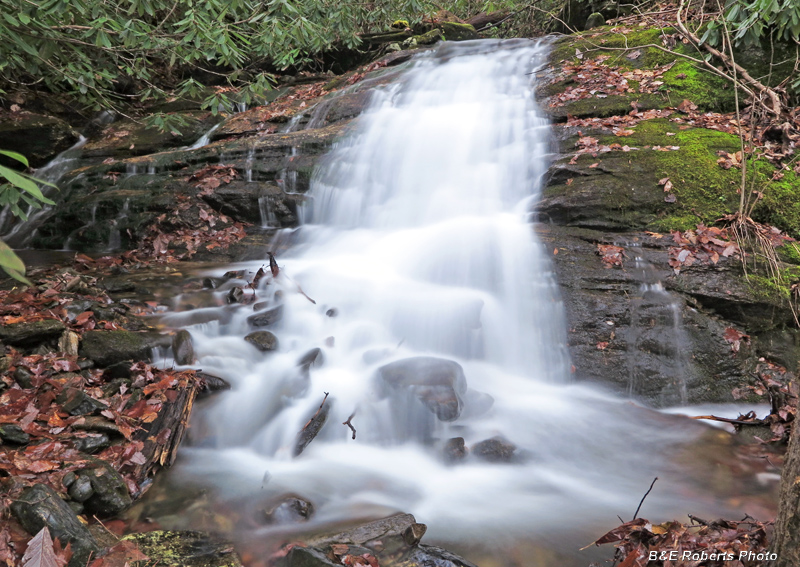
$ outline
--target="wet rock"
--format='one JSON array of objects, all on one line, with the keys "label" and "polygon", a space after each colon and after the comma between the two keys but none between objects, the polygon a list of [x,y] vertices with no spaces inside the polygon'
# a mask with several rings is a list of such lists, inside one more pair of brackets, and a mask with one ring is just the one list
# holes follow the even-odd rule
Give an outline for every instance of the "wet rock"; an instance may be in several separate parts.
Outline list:
[{"label": "wet rock", "polygon": [[30,347],[38,345],[51,339],[55,339],[59,337],[65,329],[64,325],[61,321],[54,319],[46,319],[41,321],[16,323],[0,326],[0,341],[8,345],[23,347]]},{"label": "wet rock", "polygon": [[510,462],[514,459],[517,446],[501,436],[497,436],[490,439],[485,440],[475,444],[472,448],[471,452],[479,459],[487,462],[498,463],[506,463]]},{"label": "wet rock", "polygon": [[197,375],[202,384],[200,394],[202,396],[206,396],[218,391],[229,390],[232,386],[225,380],[217,376],[203,372],[198,372]]},{"label": "wet rock", "polygon": [[33,387],[32,379],[33,375],[31,371],[25,367],[21,366],[16,368],[12,376],[14,380],[21,388],[25,389],[29,389]]},{"label": "wet rock", "polygon": [[297,365],[305,371],[309,370],[311,366],[320,367],[324,361],[324,357],[320,348],[316,347],[305,353],[298,361]]},{"label": "wet rock", "polygon": [[462,368],[458,363],[445,359],[430,357],[414,357],[397,361],[378,368],[379,385],[384,396],[394,391],[404,390],[412,392],[424,405],[442,421],[452,421],[458,418],[463,406],[461,395],[467,391],[466,380]]},{"label": "wet rock", "polygon": [[58,344],[58,351],[62,352],[68,356],[78,356],[80,338],[78,334],[72,331],[66,330],[59,339]]},{"label": "wet rock", "polygon": [[319,549],[314,548],[297,546],[291,549],[287,556],[286,567],[339,567],[341,563],[335,563],[329,559],[327,555]]},{"label": "wet rock", "polygon": [[463,397],[464,403],[464,409],[460,417],[465,418],[471,418],[481,416],[490,410],[494,404],[494,398],[488,394],[470,389],[469,388]]},{"label": "wet rock", "polygon": [[11,424],[2,424],[0,427],[0,439],[4,444],[6,443],[20,445],[24,445],[30,442],[30,438],[29,434],[23,431],[21,427]]},{"label": "wet rock", "polygon": [[63,410],[74,416],[91,414],[97,411],[101,411],[108,408],[106,405],[93,398],[83,391],[76,388],[65,388],[58,396],[56,400],[61,406]]},{"label": "wet rock", "polygon": [[[103,391],[104,397],[109,398],[119,393],[124,388],[125,393],[129,390],[131,383],[130,377],[118,377],[114,378],[103,387]],[[105,378],[111,378],[108,374],[104,373]]]},{"label": "wet rock", "polygon": [[448,41],[461,41],[479,39],[479,36],[474,27],[469,24],[457,22],[441,22],[436,25],[441,29],[444,38]]},{"label": "wet rock", "polygon": [[70,485],[68,491],[70,498],[75,501],[83,503],[94,495],[94,489],[92,486],[91,480],[86,476],[80,474]]},{"label": "wet rock", "polygon": [[128,379],[132,377],[132,373],[131,369],[132,365],[130,361],[121,361],[107,366],[103,373],[105,377],[112,380],[119,379]]},{"label": "wet rock", "polygon": [[325,314],[329,317],[336,317],[338,314],[338,309],[334,308],[331,308],[327,310]]},{"label": "wet rock", "polygon": [[134,542],[139,550],[147,556],[147,560],[136,561],[132,563],[132,567],[242,567],[242,562],[231,543],[217,539],[209,534],[193,531],[152,531],[125,536],[122,540]]},{"label": "wet rock", "polygon": [[268,331],[255,331],[245,336],[244,340],[251,344],[261,352],[266,352],[276,350],[278,347],[278,341],[276,336],[272,333]]},{"label": "wet rock", "polygon": [[264,511],[268,523],[273,524],[283,524],[307,521],[314,514],[314,507],[311,502],[303,498],[294,495],[290,495],[283,498]]},{"label": "wet rock", "polygon": [[466,447],[464,437],[455,437],[447,440],[443,448],[443,455],[446,461],[452,463],[461,461],[467,456],[468,452]]},{"label": "wet rock", "polygon": [[19,498],[11,503],[11,511],[27,532],[35,536],[44,526],[48,527],[52,536],[59,539],[63,545],[71,544],[74,553],[68,567],[85,567],[91,556],[96,556],[101,549],[85,525],[81,523],[72,509],[58,495],[55,491],[45,485],[37,484],[24,490]]},{"label": "wet rock", "polygon": [[88,454],[94,454],[110,446],[111,442],[109,436],[103,433],[98,433],[100,434],[89,435],[85,437],[77,438],[75,442],[75,449]]},{"label": "wet rock", "polygon": [[391,516],[356,526],[347,530],[313,536],[307,540],[310,545],[320,546],[332,543],[344,543],[360,545],[375,540],[392,536],[402,536],[412,525],[417,523],[415,518],[412,514],[399,513]]},{"label": "wet rock", "polygon": [[113,331],[89,331],[84,334],[80,351],[81,355],[94,361],[98,366],[105,367],[126,360],[138,361],[143,360],[148,360],[150,356],[150,350],[155,347],[164,345],[165,341],[170,344],[169,338],[154,332],[133,332],[121,330]]},{"label": "wet rock", "polygon": [[293,456],[297,458],[304,450],[319,433],[327,421],[328,416],[333,403],[333,399],[328,399],[327,393],[322,405],[316,413],[312,415],[302,430],[298,433],[293,450]]},{"label": "wet rock", "polygon": [[83,477],[90,482],[94,493],[84,503],[88,511],[100,517],[109,517],[118,514],[130,506],[132,501],[124,480],[121,475],[105,462],[97,461],[96,466],[79,471],[75,483],[80,482]]},{"label": "wet rock", "polygon": [[[50,161],[59,153],[73,146],[79,139],[79,134],[63,120],[50,116],[21,111],[22,112],[0,113],[0,148],[9,149],[22,154],[27,158],[31,167],[38,168]],[[5,166],[16,162],[4,162]]]},{"label": "wet rock", "polygon": [[181,330],[172,337],[172,347],[174,360],[177,365],[188,365],[193,364],[195,360],[195,356],[191,334],[186,330]]},{"label": "wet rock", "polygon": [[402,564],[405,567],[426,567],[430,566],[441,567],[477,567],[476,565],[457,555],[442,548],[436,546],[424,544],[412,548]]},{"label": "wet rock", "polygon": [[259,312],[247,318],[247,322],[254,327],[263,327],[272,325],[280,321],[283,317],[284,306],[282,304],[260,312]]}]

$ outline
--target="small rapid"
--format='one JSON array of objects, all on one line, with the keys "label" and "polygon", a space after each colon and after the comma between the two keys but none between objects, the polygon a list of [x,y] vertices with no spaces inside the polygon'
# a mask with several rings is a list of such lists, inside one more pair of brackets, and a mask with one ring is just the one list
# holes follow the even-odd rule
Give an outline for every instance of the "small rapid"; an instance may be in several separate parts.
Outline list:
[{"label": "small rapid", "polygon": [[[676,488],[683,474],[673,461],[683,445],[704,435],[704,426],[631,405],[606,393],[571,382],[564,313],[548,254],[536,239],[530,221],[550,152],[549,126],[534,102],[532,73],[544,62],[547,47],[530,41],[485,41],[444,44],[420,56],[397,83],[375,91],[371,107],[317,169],[293,246],[277,255],[282,277],[253,291],[266,311],[280,307],[283,319],[267,327],[277,337],[278,349],[262,353],[242,338],[253,329],[251,307],[210,309],[204,321],[190,326],[199,368],[228,380],[234,386],[194,417],[189,442],[174,475],[217,489],[222,498],[264,499],[270,495],[297,494],[315,504],[311,525],[400,510],[412,513],[443,541],[499,540],[575,530],[576,526],[613,526],[617,514],[630,514],[654,475],[663,480],[647,504],[667,514],[696,510],[700,492]],[[464,371],[457,418],[441,419],[432,408],[442,399],[423,399],[420,388],[386,394],[382,368],[420,357],[456,362]],[[491,462],[472,454],[456,464],[443,456],[448,440],[462,438],[467,449],[497,436],[515,447],[511,462]],[[319,434],[297,458],[292,455],[298,433],[318,409],[326,392],[331,414]],[[196,312],[167,314],[163,323],[176,328],[198,320]],[[236,266],[255,273],[261,263]],[[351,416],[357,436],[342,424]]]}]

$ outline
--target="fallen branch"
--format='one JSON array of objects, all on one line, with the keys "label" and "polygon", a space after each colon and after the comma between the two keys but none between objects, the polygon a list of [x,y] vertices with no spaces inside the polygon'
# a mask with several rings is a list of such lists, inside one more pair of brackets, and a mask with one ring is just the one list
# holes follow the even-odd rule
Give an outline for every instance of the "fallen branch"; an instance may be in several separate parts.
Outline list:
[{"label": "fallen branch", "polygon": [[341,424],[348,426],[352,431],[352,439],[355,440],[356,438],[356,430],[352,424],[351,421],[354,416],[355,416],[355,412],[353,412],[347,419],[346,421]]},{"label": "fallen branch", "polygon": [[737,425],[766,425],[765,421],[761,419],[743,420],[739,419],[735,419],[720,417],[712,415],[703,415],[701,416],[691,416],[691,419],[702,420],[709,420],[732,424]]}]

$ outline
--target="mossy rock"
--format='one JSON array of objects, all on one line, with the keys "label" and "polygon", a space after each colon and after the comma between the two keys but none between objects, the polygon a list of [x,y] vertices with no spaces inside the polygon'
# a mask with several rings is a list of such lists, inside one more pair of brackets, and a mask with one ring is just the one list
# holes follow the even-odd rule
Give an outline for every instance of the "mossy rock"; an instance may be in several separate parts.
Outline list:
[{"label": "mossy rock", "polygon": [[124,537],[123,540],[135,543],[138,549],[149,559],[133,561],[131,567],[242,567],[242,562],[230,543],[218,540],[205,533],[193,531],[154,531],[145,533],[133,534]]},{"label": "mossy rock", "polygon": [[478,39],[479,36],[474,27],[470,24],[455,22],[442,22],[437,25],[441,30],[444,37],[447,41],[460,41]]},{"label": "mossy rock", "polygon": [[119,362],[129,360],[135,361],[148,359],[152,348],[156,346],[170,346],[170,338],[155,332],[133,332],[121,330],[114,331],[88,331],[83,336],[80,351],[81,356],[91,359],[100,367],[106,367]]}]

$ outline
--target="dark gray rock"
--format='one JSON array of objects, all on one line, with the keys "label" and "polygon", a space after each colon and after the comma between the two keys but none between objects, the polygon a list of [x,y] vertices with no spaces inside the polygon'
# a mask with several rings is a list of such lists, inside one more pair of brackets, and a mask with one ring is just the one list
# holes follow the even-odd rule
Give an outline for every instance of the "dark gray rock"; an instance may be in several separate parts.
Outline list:
[{"label": "dark gray rock", "polygon": [[30,442],[30,435],[22,430],[22,428],[17,425],[11,424],[2,424],[0,427],[0,438],[3,443],[7,443],[19,445],[24,445]]},{"label": "dark gray rock", "polygon": [[462,396],[467,390],[466,380],[461,366],[453,361],[431,357],[414,357],[397,361],[378,368],[378,386],[384,396],[397,391],[409,391],[442,421],[451,421],[458,418],[463,407]]},{"label": "dark gray rock", "polygon": [[74,481],[69,485],[68,494],[72,500],[83,503],[84,502],[94,495],[94,489],[91,481],[86,475],[77,475]]},{"label": "dark gray rock", "polygon": [[57,339],[65,329],[65,325],[61,321],[54,319],[46,319],[41,321],[16,323],[0,326],[0,341],[8,345],[24,347],[29,347],[38,345],[51,339]]},{"label": "dark gray rock", "polygon": [[33,388],[33,384],[32,380],[33,374],[29,369],[23,366],[20,366],[15,369],[12,376],[14,380],[20,387],[24,389],[28,389]]},{"label": "dark gray rock", "polygon": [[111,442],[110,437],[106,434],[101,433],[97,434],[91,434],[85,437],[77,438],[74,445],[76,449],[88,454],[94,454],[110,446]]},{"label": "dark gray rock", "polygon": [[38,484],[24,490],[18,499],[12,502],[11,507],[12,512],[27,532],[35,536],[44,526],[48,527],[52,536],[59,539],[63,545],[71,544],[74,553],[68,567],[85,567],[91,557],[96,555],[100,551],[100,547],[85,525],[81,523],[72,509],[58,495],[55,491],[44,485]]},{"label": "dark gray rock", "polygon": [[198,372],[198,376],[201,381],[201,390],[200,395],[205,396],[212,394],[216,392],[230,389],[231,385],[225,380],[219,377],[203,372]]},{"label": "dark gray rock", "polygon": [[[79,134],[63,120],[50,116],[21,111],[0,114],[0,148],[12,150],[26,156],[31,167],[38,168],[50,161],[59,153],[69,148],[79,140]],[[18,162],[3,161],[3,165],[12,165]]]},{"label": "dark gray rock", "polygon": [[278,347],[278,339],[274,334],[268,331],[255,331],[245,336],[244,340],[253,345],[257,349],[262,352],[266,352],[276,350]]},{"label": "dark gray rock", "polygon": [[335,563],[329,559],[325,553],[319,549],[308,547],[303,547],[297,546],[292,548],[287,557],[286,566],[289,567],[339,567],[342,563]]},{"label": "dark gray rock", "polygon": [[472,447],[471,452],[476,457],[481,460],[494,463],[508,463],[514,460],[517,447],[502,436],[497,436],[477,443]]},{"label": "dark gray rock", "polygon": [[327,420],[331,408],[333,404],[333,399],[328,398],[327,393],[322,405],[317,412],[310,416],[309,420],[303,428],[298,434],[293,451],[293,457],[299,456],[313,439],[317,436],[324,426]]},{"label": "dark gray rock", "polygon": [[442,453],[446,461],[452,463],[459,462],[465,459],[468,453],[468,451],[465,445],[465,441],[463,437],[457,437],[446,440]]},{"label": "dark gray rock", "polygon": [[124,361],[135,361],[148,360],[150,356],[150,350],[157,346],[172,346],[169,337],[153,332],[133,332],[121,330],[113,331],[88,331],[83,336],[80,352],[81,356],[91,359],[100,367],[106,367]]},{"label": "dark gray rock", "polygon": [[66,388],[56,397],[56,402],[60,404],[63,410],[74,416],[91,414],[97,411],[101,411],[108,408],[106,405],[90,396],[85,392],[76,388]]},{"label": "dark gray rock", "polygon": [[297,365],[306,371],[310,369],[311,366],[321,366],[324,361],[324,359],[321,348],[316,347],[305,353],[298,361]]},{"label": "dark gray rock", "polygon": [[177,365],[189,365],[195,362],[195,356],[191,334],[186,330],[180,330],[172,337],[172,347],[174,359]]},{"label": "dark gray rock", "polygon": [[294,495],[288,495],[271,504],[271,505],[263,511],[269,524],[284,524],[302,522],[307,521],[314,513],[314,507],[311,502],[301,497]]},{"label": "dark gray rock", "polygon": [[247,318],[247,322],[254,327],[264,327],[272,325],[276,323],[282,319],[284,309],[283,305],[279,305],[254,314]]},{"label": "dark gray rock", "polygon": [[121,475],[105,462],[97,461],[93,467],[80,470],[77,474],[78,477],[73,485],[85,479],[89,481],[94,493],[84,502],[85,507],[94,514],[100,517],[110,517],[120,513],[131,505],[132,501],[124,480]]}]

